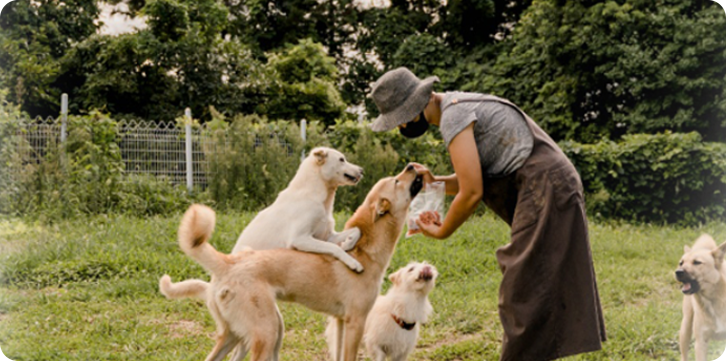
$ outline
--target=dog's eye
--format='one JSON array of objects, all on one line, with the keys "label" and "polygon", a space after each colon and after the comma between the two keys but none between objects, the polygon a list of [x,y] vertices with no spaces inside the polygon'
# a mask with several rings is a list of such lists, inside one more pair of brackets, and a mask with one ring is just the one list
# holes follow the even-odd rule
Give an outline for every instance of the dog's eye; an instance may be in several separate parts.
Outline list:
[{"label": "dog's eye", "polygon": [[682,259],[679,264],[679,266],[681,266],[685,263],[684,262]]},{"label": "dog's eye", "polygon": [[399,180],[395,180],[395,181],[396,186],[399,182]]},{"label": "dog's eye", "polygon": [[701,262],[702,261],[694,260],[693,264],[696,265],[700,265],[703,263]]},{"label": "dog's eye", "polygon": [[414,269],[414,267],[412,267],[408,269],[408,272],[412,272]]},{"label": "dog's eye", "polygon": [[341,157],[340,160],[340,162],[345,162],[345,159]]}]

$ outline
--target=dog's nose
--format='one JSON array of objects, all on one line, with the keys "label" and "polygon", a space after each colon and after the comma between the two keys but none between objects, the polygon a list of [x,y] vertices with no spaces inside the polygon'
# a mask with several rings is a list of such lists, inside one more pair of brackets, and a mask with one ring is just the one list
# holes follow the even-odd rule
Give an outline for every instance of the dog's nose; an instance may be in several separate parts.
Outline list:
[{"label": "dog's nose", "polygon": [[680,280],[686,277],[686,273],[683,269],[679,269],[675,271],[675,275],[678,280]]},{"label": "dog's nose", "polygon": [[412,164],[408,164],[406,168],[406,171],[410,171],[414,170],[414,166]]}]

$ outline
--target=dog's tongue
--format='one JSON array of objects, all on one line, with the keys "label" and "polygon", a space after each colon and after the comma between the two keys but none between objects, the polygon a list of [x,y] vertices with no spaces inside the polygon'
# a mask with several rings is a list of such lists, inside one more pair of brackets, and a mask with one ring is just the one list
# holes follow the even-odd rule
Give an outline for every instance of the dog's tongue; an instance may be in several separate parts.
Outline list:
[{"label": "dog's tongue", "polygon": [[685,292],[690,290],[692,286],[690,282],[686,282],[688,283],[684,283],[682,287],[682,291]]}]

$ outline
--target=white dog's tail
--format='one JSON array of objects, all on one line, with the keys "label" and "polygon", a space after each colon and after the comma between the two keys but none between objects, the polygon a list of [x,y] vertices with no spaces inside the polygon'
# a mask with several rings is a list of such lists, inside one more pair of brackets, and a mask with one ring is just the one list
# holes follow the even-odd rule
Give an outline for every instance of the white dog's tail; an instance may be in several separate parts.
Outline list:
[{"label": "white dog's tail", "polygon": [[210,208],[204,205],[194,204],[184,213],[178,232],[178,239],[180,247],[187,255],[196,261],[210,273],[213,275],[218,275],[226,271],[230,264],[226,259],[226,255],[219,252],[208,243],[215,226],[215,212]]},{"label": "white dog's tail", "polygon": [[194,298],[205,299],[206,292],[209,285],[207,282],[195,279],[187,280],[175,283],[172,283],[169,275],[165,275],[160,279],[159,286],[160,292],[169,299],[190,298]]}]

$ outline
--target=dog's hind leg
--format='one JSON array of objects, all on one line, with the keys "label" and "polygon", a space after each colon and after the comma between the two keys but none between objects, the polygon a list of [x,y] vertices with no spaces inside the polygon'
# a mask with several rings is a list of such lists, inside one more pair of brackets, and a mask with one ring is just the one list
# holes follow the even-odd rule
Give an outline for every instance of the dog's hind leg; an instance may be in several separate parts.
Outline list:
[{"label": "dog's hind leg", "polygon": [[240,342],[233,353],[231,357],[231,361],[241,361],[246,357],[248,353],[248,349],[246,344],[244,343],[246,342]]},{"label": "dog's hind leg", "polygon": [[375,361],[385,361],[386,357],[386,353],[379,347],[374,347],[371,351],[371,358]]},{"label": "dog's hind leg", "polygon": [[278,335],[275,346],[274,351],[273,360],[278,361],[283,339],[284,333],[284,323],[279,307],[275,304],[276,313],[278,325]]},{"label": "dog's hind leg", "polygon": [[347,316],[344,325],[344,341],[343,345],[344,349],[344,361],[355,361],[357,358],[358,349],[362,338],[365,322],[365,314],[363,318]]},{"label": "dog's hind leg", "polygon": [[334,326],[335,328],[335,344],[334,348],[335,352],[335,361],[343,361],[344,357],[344,349],[345,349],[344,345],[345,325],[343,318],[336,318]]},{"label": "dog's hind leg", "polygon": [[211,353],[207,356],[206,361],[222,361],[227,355],[241,340],[228,331],[223,334],[219,335],[217,342]]}]

